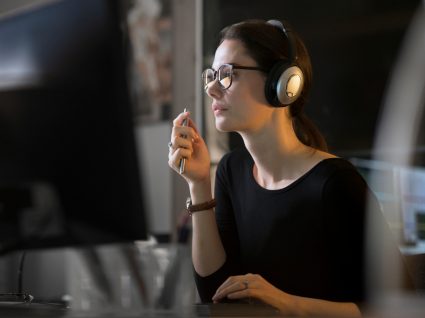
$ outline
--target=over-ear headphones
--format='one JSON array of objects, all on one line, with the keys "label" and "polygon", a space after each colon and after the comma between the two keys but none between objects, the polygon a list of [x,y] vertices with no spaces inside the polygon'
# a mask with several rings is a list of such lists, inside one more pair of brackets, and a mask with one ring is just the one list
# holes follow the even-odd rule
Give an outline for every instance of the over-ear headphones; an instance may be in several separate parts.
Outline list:
[{"label": "over-ear headphones", "polygon": [[267,100],[272,106],[279,107],[288,106],[297,100],[301,94],[304,82],[304,77],[301,69],[296,65],[297,55],[296,43],[291,30],[283,25],[283,23],[277,20],[270,20],[266,22],[272,25],[282,30],[282,31],[288,40],[288,59],[278,61],[271,69],[267,77],[265,85],[265,96]]}]

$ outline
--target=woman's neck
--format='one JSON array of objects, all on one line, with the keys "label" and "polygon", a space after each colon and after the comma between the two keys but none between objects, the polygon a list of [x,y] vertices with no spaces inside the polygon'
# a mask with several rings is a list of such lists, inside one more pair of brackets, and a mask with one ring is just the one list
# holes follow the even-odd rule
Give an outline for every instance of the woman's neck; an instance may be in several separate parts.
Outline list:
[{"label": "woman's neck", "polygon": [[291,121],[276,125],[269,125],[254,133],[240,133],[248,150],[253,158],[255,164],[253,168],[254,176],[258,183],[262,186],[269,189],[280,188],[290,184],[302,175],[311,165],[308,158],[312,158],[315,150],[301,143],[294,132]]}]

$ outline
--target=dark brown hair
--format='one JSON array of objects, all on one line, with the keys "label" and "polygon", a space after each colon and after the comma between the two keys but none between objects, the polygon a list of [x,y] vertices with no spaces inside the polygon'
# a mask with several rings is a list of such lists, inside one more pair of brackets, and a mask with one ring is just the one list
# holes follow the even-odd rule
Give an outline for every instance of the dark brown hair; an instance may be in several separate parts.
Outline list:
[{"label": "dark brown hair", "polygon": [[[226,39],[238,40],[242,42],[248,53],[256,62],[260,68],[270,71],[275,63],[283,59],[288,59],[288,39],[280,28],[273,25],[262,20],[249,20],[231,25],[223,29],[220,33],[219,45]],[[302,71],[304,75],[304,87],[300,97],[294,103],[289,106],[295,132],[300,141],[304,144],[320,150],[327,151],[327,145],[325,139],[315,125],[306,115],[304,111],[304,107],[310,90],[312,79],[312,66],[308,52],[302,40],[291,27],[291,29],[295,42],[297,54],[297,58],[295,62]],[[289,25],[285,22],[285,27]]]}]

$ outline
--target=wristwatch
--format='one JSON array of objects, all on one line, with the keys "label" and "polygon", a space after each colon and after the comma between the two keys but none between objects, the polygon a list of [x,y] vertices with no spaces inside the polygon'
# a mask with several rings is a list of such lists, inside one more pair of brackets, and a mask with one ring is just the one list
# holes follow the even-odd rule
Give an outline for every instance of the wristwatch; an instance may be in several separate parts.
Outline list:
[{"label": "wristwatch", "polygon": [[188,197],[186,201],[186,209],[188,213],[190,216],[195,212],[201,211],[208,210],[216,206],[216,201],[217,200],[213,199],[209,201],[194,205],[192,205],[192,202],[190,197]]}]

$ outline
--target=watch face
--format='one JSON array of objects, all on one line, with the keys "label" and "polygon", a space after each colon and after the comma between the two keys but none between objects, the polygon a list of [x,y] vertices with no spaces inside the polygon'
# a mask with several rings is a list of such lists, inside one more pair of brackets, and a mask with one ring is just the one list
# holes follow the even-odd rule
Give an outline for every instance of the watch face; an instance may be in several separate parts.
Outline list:
[{"label": "watch face", "polygon": [[191,199],[189,196],[186,201],[186,208],[189,209],[189,208],[192,204]]}]

